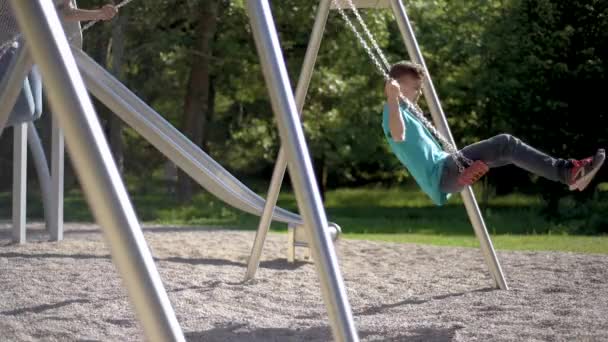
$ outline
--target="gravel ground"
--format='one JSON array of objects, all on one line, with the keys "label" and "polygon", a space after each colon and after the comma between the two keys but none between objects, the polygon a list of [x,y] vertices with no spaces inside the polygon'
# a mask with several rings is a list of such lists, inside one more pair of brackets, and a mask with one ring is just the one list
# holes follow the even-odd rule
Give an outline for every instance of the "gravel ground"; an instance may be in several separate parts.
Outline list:
[{"label": "gravel ground", "polygon": [[[511,291],[494,290],[478,249],[341,240],[337,249],[357,327],[362,341],[608,341],[608,256],[552,252],[498,252]],[[249,232],[182,227],[145,226],[145,235],[178,318],[189,341],[331,341],[325,307],[322,302],[314,265],[306,260],[289,265],[286,261],[286,235],[270,234],[264,251],[262,264],[256,280],[242,284],[246,260],[255,233]],[[10,244],[10,226],[4,223],[0,228],[0,341],[135,341],[144,339],[97,225],[67,224],[64,242],[48,242],[39,224],[31,225],[28,245]]]}]

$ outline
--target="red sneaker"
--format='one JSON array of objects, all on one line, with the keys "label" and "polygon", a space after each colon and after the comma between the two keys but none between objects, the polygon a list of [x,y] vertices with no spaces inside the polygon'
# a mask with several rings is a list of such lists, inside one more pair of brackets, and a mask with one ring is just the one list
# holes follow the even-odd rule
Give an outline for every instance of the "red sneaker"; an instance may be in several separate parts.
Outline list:
[{"label": "red sneaker", "polygon": [[570,190],[574,191],[575,190],[583,191],[589,184],[604,163],[605,159],[605,153],[604,149],[598,149],[594,157],[590,157],[580,160],[572,160],[573,165],[570,171],[570,176],[568,184]]},{"label": "red sneaker", "polygon": [[489,167],[481,160],[478,160],[464,170],[459,176],[457,182],[461,186],[470,186],[476,182],[484,175],[489,171]]}]

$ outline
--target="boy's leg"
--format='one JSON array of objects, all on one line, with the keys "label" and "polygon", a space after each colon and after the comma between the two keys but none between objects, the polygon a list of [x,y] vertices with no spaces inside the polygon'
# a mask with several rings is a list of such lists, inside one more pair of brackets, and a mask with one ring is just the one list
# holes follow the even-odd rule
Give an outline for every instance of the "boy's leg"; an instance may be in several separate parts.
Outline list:
[{"label": "boy's leg", "polygon": [[465,147],[461,151],[463,155],[472,160],[480,160],[484,162],[491,168],[513,164],[532,173],[548,179],[566,184],[569,182],[569,171],[571,167],[571,161],[564,159],[554,158],[526,144],[519,139],[509,134],[500,134],[489,139],[481,141]]},{"label": "boy's leg", "polygon": [[[478,142],[465,147],[460,151],[464,156],[474,161],[481,160],[491,168],[499,167],[504,165],[513,164],[530,172],[548,179],[566,184],[569,184],[569,177],[571,166],[571,161],[564,159],[557,159],[543,153],[524,143],[517,138],[507,134],[500,134],[489,139]],[[448,158],[445,162],[440,186],[442,191],[446,193],[452,193],[459,192],[463,189],[458,183],[459,172],[457,167],[452,158]]]}]

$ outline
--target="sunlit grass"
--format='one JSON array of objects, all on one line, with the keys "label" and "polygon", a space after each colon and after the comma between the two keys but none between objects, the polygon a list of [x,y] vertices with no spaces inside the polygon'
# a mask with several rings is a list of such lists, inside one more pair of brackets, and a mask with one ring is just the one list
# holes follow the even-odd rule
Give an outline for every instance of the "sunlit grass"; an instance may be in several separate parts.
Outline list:
[{"label": "sunlit grass", "polygon": [[[544,234],[540,235],[493,235],[492,240],[495,248],[499,250],[555,251],[585,253],[589,253],[608,254],[608,236],[589,236],[555,235]],[[444,246],[463,247],[479,247],[478,241],[474,236],[454,235],[449,236],[432,234],[406,234],[398,233],[396,234],[345,234],[343,237],[346,242],[350,239],[378,241],[402,243],[414,243]]]}]

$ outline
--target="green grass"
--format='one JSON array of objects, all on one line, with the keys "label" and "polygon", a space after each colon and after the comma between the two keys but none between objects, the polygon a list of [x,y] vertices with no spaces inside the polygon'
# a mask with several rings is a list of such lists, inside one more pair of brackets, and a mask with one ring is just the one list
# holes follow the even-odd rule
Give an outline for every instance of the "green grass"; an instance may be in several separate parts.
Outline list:
[{"label": "green grass", "polygon": [[[608,254],[608,236],[587,236],[538,234],[536,235],[496,235],[491,238],[496,249],[503,250],[548,251],[557,251],[568,252]],[[352,239],[391,242],[404,243],[413,243],[444,246],[471,247],[477,248],[479,245],[478,241],[474,236],[456,235],[447,236],[443,235],[423,234],[352,234],[348,233],[343,235],[343,239]]]},{"label": "green grass", "polygon": [[[446,206],[438,207],[433,205],[425,195],[416,190],[405,188],[369,188],[339,189],[328,192],[325,203],[328,218],[342,227],[345,238],[471,247],[478,245],[459,195],[452,198]],[[608,236],[588,236],[566,235],[561,232],[569,231],[569,222],[549,221],[540,214],[543,203],[539,197],[517,194],[492,198],[483,210],[485,220],[497,249],[518,250],[550,250],[608,254]],[[164,187],[147,185],[147,191],[129,188],[136,211],[141,221],[173,225],[189,225],[218,226],[251,230],[257,228],[258,218],[229,207],[207,193],[198,193],[189,204],[180,204],[173,197],[159,190]],[[93,221],[87,205],[79,191],[68,191],[65,200],[65,221]],[[42,219],[42,208],[39,200],[34,193],[28,200],[28,218]],[[10,218],[11,193],[0,193],[0,218]],[[282,193],[279,199],[279,206],[296,212],[297,207],[293,193]],[[282,224],[273,224],[272,228],[283,232],[286,227]],[[257,188],[264,189],[263,185]]]},{"label": "green grass", "polygon": [[[466,212],[459,196],[454,196],[447,205],[439,207],[432,204],[424,195],[417,191],[396,188],[394,189],[339,189],[328,194],[326,202],[328,216],[344,227],[346,232],[367,234],[378,233],[390,234],[399,233],[449,235],[472,235],[472,229]],[[520,195],[510,195],[510,196],[493,199],[484,211],[484,217],[492,234],[526,234],[545,233],[554,228],[553,224],[542,218],[539,214],[541,202],[538,198]]]}]

